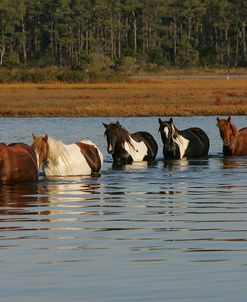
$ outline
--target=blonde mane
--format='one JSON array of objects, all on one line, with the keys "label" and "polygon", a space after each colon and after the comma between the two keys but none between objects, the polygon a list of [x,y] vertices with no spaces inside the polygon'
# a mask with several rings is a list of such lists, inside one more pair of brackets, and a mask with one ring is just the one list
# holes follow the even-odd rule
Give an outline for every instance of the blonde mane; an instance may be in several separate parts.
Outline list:
[{"label": "blonde mane", "polygon": [[58,164],[58,161],[59,157],[64,161],[62,162],[67,163],[68,161],[68,155],[69,155],[66,149],[66,145],[61,141],[55,139],[51,137],[48,137],[48,142],[47,140],[48,146],[48,159],[54,166]]}]

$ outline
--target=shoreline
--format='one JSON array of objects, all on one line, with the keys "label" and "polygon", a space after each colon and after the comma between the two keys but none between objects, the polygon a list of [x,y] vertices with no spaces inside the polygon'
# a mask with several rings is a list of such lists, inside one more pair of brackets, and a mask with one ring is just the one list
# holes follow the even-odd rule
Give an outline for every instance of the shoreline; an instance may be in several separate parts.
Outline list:
[{"label": "shoreline", "polygon": [[246,75],[242,76],[231,76],[227,79],[226,76],[214,77],[184,76],[162,77],[145,77],[131,78],[123,82],[114,82],[76,83],[72,84],[66,83],[22,83],[0,84],[0,117],[127,117],[168,116],[184,116],[247,115],[247,96]]}]

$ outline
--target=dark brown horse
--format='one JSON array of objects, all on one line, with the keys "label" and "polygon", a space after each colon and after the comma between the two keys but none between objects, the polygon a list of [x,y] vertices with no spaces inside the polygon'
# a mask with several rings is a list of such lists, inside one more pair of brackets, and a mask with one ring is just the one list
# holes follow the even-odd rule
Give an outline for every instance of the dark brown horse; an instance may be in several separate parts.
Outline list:
[{"label": "dark brown horse", "polygon": [[217,126],[218,126],[223,143],[223,153],[224,155],[235,156],[242,156],[247,155],[247,127],[243,128],[239,130],[237,128],[232,122],[230,117],[227,118],[229,119],[219,119],[217,116]]},{"label": "dark brown horse", "polygon": [[15,143],[8,145],[4,143],[0,143],[0,183],[14,183],[28,181],[38,181],[38,171],[37,160],[36,155],[34,151],[30,146],[23,143]]}]

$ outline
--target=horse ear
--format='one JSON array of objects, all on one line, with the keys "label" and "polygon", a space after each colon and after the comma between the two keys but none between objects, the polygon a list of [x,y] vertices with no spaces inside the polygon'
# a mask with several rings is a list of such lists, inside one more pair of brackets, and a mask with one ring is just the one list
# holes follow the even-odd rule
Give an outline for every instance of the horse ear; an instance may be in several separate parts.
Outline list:
[{"label": "horse ear", "polygon": [[106,129],[108,126],[106,123],[102,122],[103,125]]},{"label": "horse ear", "polygon": [[219,117],[217,117],[217,121],[219,124],[220,121]]},{"label": "horse ear", "polygon": [[116,125],[118,125],[119,127],[120,124],[118,120],[116,123]]},{"label": "horse ear", "polygon": [[229,116],[227,120],[227,122],[231,122],[231,117]]},{"label": "horse ear", "polygon": [[173,118],[170,118],[169,123],[172,124],[173,122]]},{"label": "horse ear", "polygon": [[32,133],[32,137],[34,141],[37,137],[36,135]]},{"label": "horse ear", "polygon": [[48,140],[48,135],[46,133],[45,136],[43,138],[46,143]]},{"label": "horse ear", "polygon": [[158,119],[160,126],[162,123],[162,122],[161,118]]}]

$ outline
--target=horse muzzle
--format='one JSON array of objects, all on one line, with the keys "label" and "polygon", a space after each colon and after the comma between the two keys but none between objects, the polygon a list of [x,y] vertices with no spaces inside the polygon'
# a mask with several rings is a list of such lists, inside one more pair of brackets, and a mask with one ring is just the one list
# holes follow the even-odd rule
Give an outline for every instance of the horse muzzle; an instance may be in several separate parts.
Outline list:
[{"label": "horse muzzle", "polygon": [[111,154],[113,153],[113,149],[111,145],[107,148],[108,153]]}]

